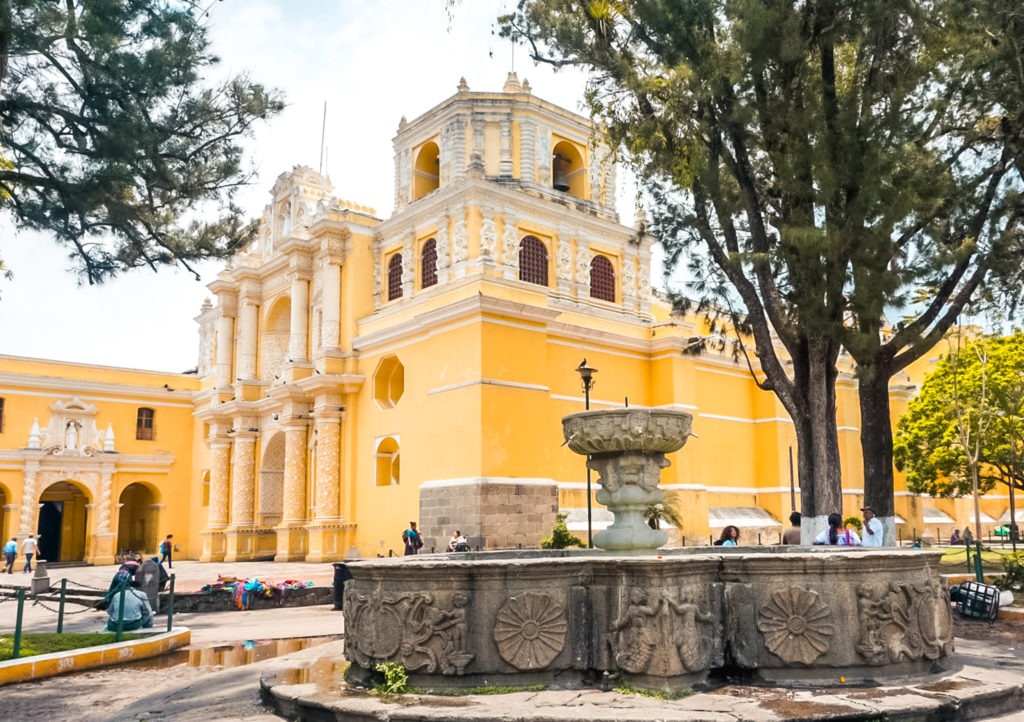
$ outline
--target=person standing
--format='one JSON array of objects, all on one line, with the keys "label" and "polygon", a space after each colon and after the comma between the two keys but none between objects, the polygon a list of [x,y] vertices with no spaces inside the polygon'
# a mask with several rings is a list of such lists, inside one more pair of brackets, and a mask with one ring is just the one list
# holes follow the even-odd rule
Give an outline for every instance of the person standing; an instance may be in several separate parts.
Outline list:
[{"label": "person standing", "polygon": [[844,528],[842,516],[836,512],[828,515],[827,519],[829,528],[819,534],[813,543],[817,545],[850,546],[861,546],[862,542],[856,532],[847,528]]},{"label": "person standing", "polygon": [[32,558],[36,551],[38,544],[33,535],[29,535],[24,541],[23,539],[21,551],[25,555],[26,561],[23,571],[25,573],[29,573],[32,571],[31,562]]},{"label": "person standing", "polygon": [[13,567],[17,554],[18,549],[17,538],[13,536],[10,541],[6,542],[3,548],[3,552],[5,559],[5,566],[3,572],[6,573],[13,574]]},{"label": "person standing", "polygon": [[871,506],[866,506],[861,508],[864,523],[863,530],[864,535],[862,542],[864,547],[883,547],[884,533],[882,522],[874,515]]},{"label": "person standing", "polygon": [[801,541],[801,513],[797,511],[793,511],[789,517],[791,526],[785,530],[782,540],[782,545],[800,545]]},{"label": "person standing", "polygon": [[409,521],[410,528],[404,531],[402,537],[405,548],[404,555],[416,555],[423,544],[421,537],[417,529],[417,525],[415,521]]},{"label": "person standing", "polygon": [[161,544],[159,550],[162,556],[159,562],[161,565],[166,560],[168,568],[173,568],[172,560],[173,542],[172,543],[173,534],[168,534],[165,539]]}]

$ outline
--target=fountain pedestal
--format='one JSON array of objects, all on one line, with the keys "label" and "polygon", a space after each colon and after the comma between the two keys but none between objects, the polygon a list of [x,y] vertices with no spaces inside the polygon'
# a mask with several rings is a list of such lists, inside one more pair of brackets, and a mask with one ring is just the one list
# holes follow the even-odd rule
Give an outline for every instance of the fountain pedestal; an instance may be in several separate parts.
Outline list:
[{"label": "fountain pedestal", "polygon": [[598,482],[602,488],[596,493],[596,500],[613,512],[615,519],[610,527],[594,536],[594,546],[618,553],[651,553],[667,541],[665,532],[649,528],[643,514],[649,506],[661,502],[663,494],[658,486],[662,469],[671,464],[664,455],[681,449],[690,435],[692,415],[682,411],[666,409],[623,408],[582,412],[563,417],[563,433],[569,447],[574,452],[588,456],[587,466],[599,474]]}]

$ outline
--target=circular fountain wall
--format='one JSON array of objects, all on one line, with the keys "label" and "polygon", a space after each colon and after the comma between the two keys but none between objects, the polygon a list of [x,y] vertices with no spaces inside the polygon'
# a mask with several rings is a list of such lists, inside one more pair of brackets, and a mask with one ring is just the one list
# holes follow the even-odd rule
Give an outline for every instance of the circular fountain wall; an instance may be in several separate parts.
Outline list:
[{"label": "circular fountain wall", "polygon": [[354,677],[367,676],[379,661],[400,661],[415,684],[434,688],[542,682],[568,687],[593,682],[603,674],[618,674],[641,686],[670,687],[702,682],[715,670],[745,671],[766,681],[806,683],[844,678],[850,681],[931,671],[952,653],[952,625],[948,597],[937,570],[941,552],[783,547],[656,551],[665,536],[643,522],[643,508],[661,500],[660,471],[670,464],[664,455],[681,449],[690,433],[691,414],[671,409],[612,409],[571,414],[562,420],[566,443],[599,473],[597,500],[616,514],[613,525],[593,539],[599,551],[466,553],[354,562],[344,593],[346,651]]},{"label": "circular fountain wall", "polygon": [[353,576],[345,585],[346,654],[358,676],[383,660],[403,663],[415,684],[438,688],[496,684],[547,683],[573,687],[606,673],[617,673],[641,686],[668,687],[701,683],[715,670],[748,671],[758,679],[780,682],[850,681],[933,671],[953,650],[948,596],[938,574],[939,552],[775,548],[620,557],[585,552],[560,556],[537,553],[482,553],[356,562],[349,566]]}]

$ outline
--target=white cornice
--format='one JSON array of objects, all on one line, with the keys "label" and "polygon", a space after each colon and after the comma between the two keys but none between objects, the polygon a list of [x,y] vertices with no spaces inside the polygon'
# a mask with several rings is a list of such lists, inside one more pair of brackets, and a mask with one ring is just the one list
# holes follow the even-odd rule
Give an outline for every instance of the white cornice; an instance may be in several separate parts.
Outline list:
[{"label": "white cornice", "polygon": [[[0,395],[16,395],[39,396],[54,398],[66,398],[70,395],[78,396],[83,400],[95,402],[138,403],[155,406],[191,408],[194,391],[181,389],[170,391],[161,387],[153,387],[52,377],[44,377],[5,373],[0,373]],[[123,394],[127,396],[142,398],[115,398],[88,394]],[[180,401],[158,401],[154,399],[175,399]],[[13,387],[25,387],[33,391],[21,390]],[[48,394],[45,389],[54,390]]]}]

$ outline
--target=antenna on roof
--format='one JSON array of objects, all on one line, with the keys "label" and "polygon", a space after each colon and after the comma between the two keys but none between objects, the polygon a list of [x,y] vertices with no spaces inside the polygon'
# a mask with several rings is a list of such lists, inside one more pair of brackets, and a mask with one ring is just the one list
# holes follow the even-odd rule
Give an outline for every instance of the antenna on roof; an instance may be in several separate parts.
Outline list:
[{"label": "antenna on roof", "polygon": [[322,124],[322,130],[320,151],[319,166],[318,172],[322,175],[323,174],[324,156],[325,152],[324,148],[326,116],[327,107],[327,103],[325,99]]}]

